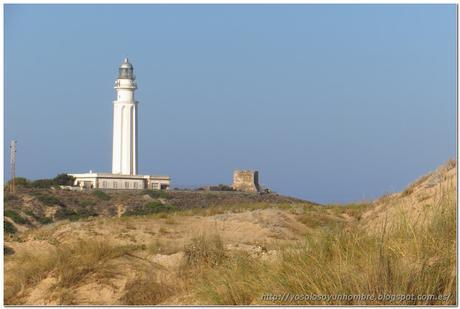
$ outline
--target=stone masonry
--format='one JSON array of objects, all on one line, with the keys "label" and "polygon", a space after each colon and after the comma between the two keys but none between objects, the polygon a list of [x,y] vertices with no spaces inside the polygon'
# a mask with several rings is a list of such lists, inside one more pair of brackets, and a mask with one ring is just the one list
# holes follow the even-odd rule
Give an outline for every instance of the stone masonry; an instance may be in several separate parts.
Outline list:
[{"label": "stone masonry", "polygon": [[235,170],[233,176],[233,183],[232,188],[237,191],[252,192],[259,192],[260,189],[259,184],[258,175],[258,171],[246,170]]}]

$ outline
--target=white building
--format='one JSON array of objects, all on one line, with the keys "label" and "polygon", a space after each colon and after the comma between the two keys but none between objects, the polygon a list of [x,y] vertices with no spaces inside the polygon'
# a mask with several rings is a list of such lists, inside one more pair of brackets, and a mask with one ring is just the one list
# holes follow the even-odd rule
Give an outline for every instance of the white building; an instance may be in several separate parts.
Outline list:
[{"label": "white building", "polygon": [[95,173],[91,172],[82,174],[68,174],[76,178],[75,185],[87,188],[116,189],[169,189],[170,183],[170,177],[164,176],[138,175],[137,153],[138,155],[137,140],[138,116],[137,118],[138,104],[134,97],[134,93],[137,88],[132,64],[126,58],[120,67],[118,78],[115,83],[116,94],[117,96],[114,102],[113,119],[113,142],[112,165],[112,173]]}]

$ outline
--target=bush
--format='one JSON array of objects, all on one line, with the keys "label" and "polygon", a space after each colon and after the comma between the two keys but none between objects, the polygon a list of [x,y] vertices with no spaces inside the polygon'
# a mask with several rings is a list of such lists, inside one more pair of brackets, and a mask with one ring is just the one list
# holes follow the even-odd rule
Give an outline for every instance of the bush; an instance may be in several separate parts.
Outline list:
[{"label": "bush", "polygon": [[49,217],[36,217],[36,219],[39,223],[44,225],[47,224],[53,223],[53,219]]},{"label": "bush", "polygon": [[153,201],[145,205],[138,207],[129,208],[123,215],[124,216],[147,215],[151,214],[166,213],[177,211],[175,206],[162,204],[158,202]]},{"label": "bush", "polygon": [[55,219],[64,220],[64,219],[68,219],[71,221],[79,220],[78,219],[78,214],[73,210],[65,208],[60,208],[55,214]]},{"label": "bush", "polygon": [[32,181],[30,185],[31,188],[49,188],[54,185],[54,183],[52,179],[37,179],[39,180]]},{"label": "bush", "polygon": [[58,205],[62,207],[63,207],[67,206],[60,200],[56,197],[52,195],[35,192],[33,195],[41,202],[46,205],[50,205],[50,206],[54,205]]},{"label": "bush", "polygon": [[[27,179],[23,177],[15,177],[15,185],[18,187],[23,187],[27,188],[30,187],[30,181]],[[7,186],[10,186],[11,184],[11,180],[7,182]]]},{"label": "bush", "polygon": [[93,195],[100,200],[102,200],[106,201],[111,199],[110,195],[109,195],[106,193],[100,190],[96,190],[92,192]]},{"label": "bush", "polygon": [[210,189],[212,191],[234,191],[234,189],[230,186],[222,184],[217,185],[219,186],[211,186]]},{"label": "bush", "polygon": [[[32,188],[49,188],[53,186],[61,186],[59,185],[72,186],[75,179],[74,177],[64,173],[62,173],[51,179],[40,179],[33,181],[31,181],[23,177],[15,177],[15,184],[17,187]],[[8,187],[11,183],[11,179],[7,184]]]},{"label": "bush", "polygon": [[160,198],[167,199],[171,197],[169,193],[165,191],[159,190],[144,190],[143,193],[148,195],[153,198]]},{"label": "bush", "polygon": [[13,234],[17,232],[17,230],[11,222],[4,220],[4,232],[8,234]]},{"label": "bush", "polygon": [[53,183],[56,185],[71,186],[74,184],[75,178],[75,177],[69,175],[64,173],[60,174],[59,174],[53,179]]},{"label": "bush", "polygon": [[52,218],[46,217],[42,217],[36,214],[29,210],[24,213],[32,217],[40,223],[43,224],[49,224],[53,222]]},{"label": "bush", "polygon": [[78,201],[78,204],[82,207],[94,206],[96,203],[95,201],[89,200],[82,200]]},{"label": "bush", "polygon": [[29,220],[28,220],[25,218],[24,218],[16,212],[12,210],[5,210],[4,212],[4,216],[11,218],[15,223],[22,224],[30,224]]},{"label": "bush", "polygon": [[61,208],[56,212],[55,217],[57,219],[61,219],[61,220],[65,219],[69,219],[71,221],[75,221],[86,218],[91,217],[99,215],[93,211],[86,209],[82,209],[78,211],[79,212],[69,209],[65,208]]}]

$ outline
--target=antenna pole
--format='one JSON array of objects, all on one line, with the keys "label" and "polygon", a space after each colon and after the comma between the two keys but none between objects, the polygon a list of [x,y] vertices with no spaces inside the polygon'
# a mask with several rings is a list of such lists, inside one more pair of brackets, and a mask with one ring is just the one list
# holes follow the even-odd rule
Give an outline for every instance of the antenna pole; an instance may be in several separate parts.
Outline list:
[{"label": "antenna pole", "polygon": [[16,166],[16,140],[12,140],[10,146],[10,174],[11,176],[10,191],[13,195],[14,194],[16,190],[15,190]]}]

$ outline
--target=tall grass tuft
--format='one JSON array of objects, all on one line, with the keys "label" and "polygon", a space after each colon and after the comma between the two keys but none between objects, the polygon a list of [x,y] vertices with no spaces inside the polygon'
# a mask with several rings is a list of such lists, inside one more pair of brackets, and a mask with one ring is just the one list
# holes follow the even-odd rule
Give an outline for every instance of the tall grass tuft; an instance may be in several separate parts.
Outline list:
[{"label": "tall grass tuft", "polygon": [[119,304],[124,305],[155,305],[159,304],[175,293],[174,288],[170,284],[159,281],[156,275],[151,271],[146,271],[148,272],[138,274],[125,285],[123,296],[118,301]]},{"label": "tall grass tuft", "polygon": [[215,234],[210,235],[202,234],[192,239],[190,244],[186,245],[184,249],[184,266],[194,268],[210,267],[214,267],[220,265],[224,260],[226,256],[223,241],[219,235]]}]

